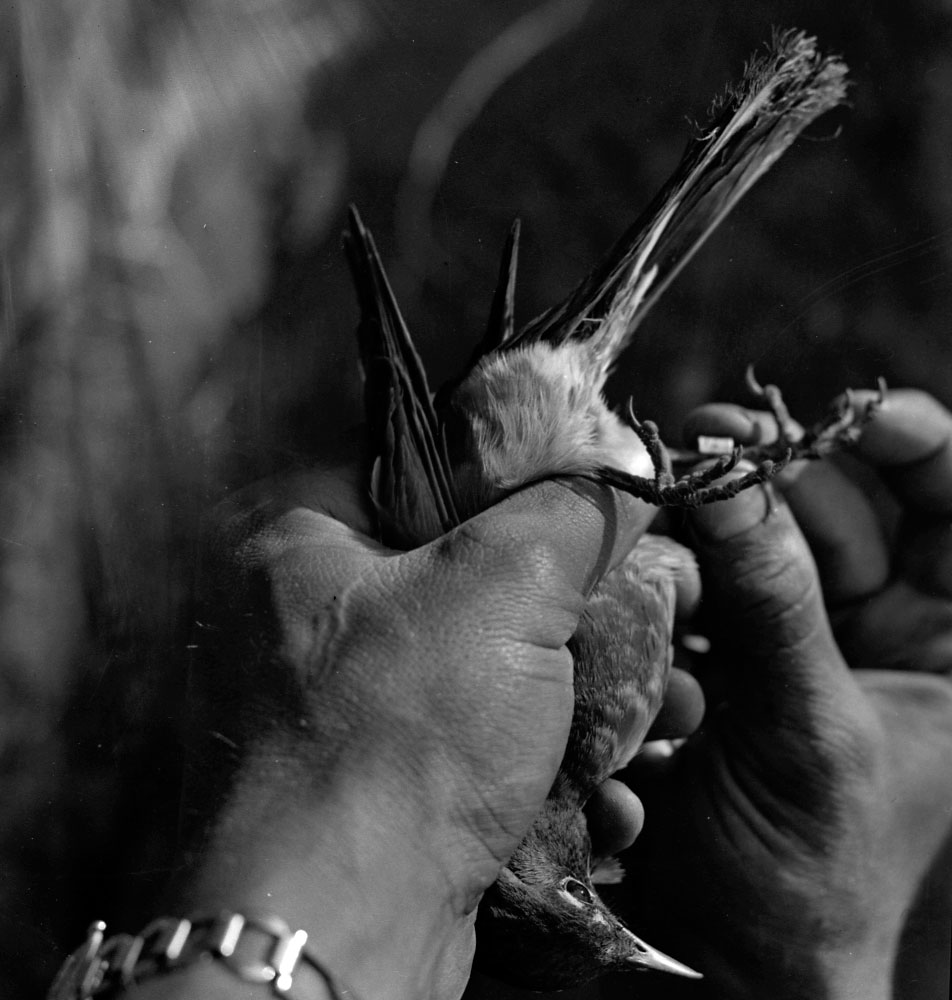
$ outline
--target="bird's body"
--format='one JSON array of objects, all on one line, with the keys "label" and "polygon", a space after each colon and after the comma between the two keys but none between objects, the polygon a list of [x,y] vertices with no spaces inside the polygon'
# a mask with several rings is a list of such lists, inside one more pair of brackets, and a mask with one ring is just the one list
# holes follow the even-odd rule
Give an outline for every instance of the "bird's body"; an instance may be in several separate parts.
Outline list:
[{"label": "bird's body", "polygon": [[[776,36],[773,51],[748,65],[743,83],[716,106],[706,129],[692,141],[671,180],[606,258],[566,300],[517,330],[513,314],[519,224],[510,233],[486,336],[464,376],[433,397],[370,236],[354,212],[346,244],[362,307],[360,339],[368,419],[377,455],[371,486],[383,542],[407,549],[431,541],[520,487],[551,476],[586,476],[627,490],[658,504],[690,505],[719,499],[771,475],[770,462],[724,489],[710,483],[740,458],[740,448],[707,472],[675,479],[654,425],[621,421],[602,395],[609,372],[648,309],[727,212],[815,117],[845,96],[845,66],[816,52],[813,40],[794,32]],[[662,969],[691,976],[697,974],[637,939],[596,895],[595,880],[619,872],[609,859],[593,858],[583,808],[594,789],[635,755],[660,705],[670,664],[675,575],[690,555],[672,543],[647,537],[594,592],[571,644],[575,663],[575,712],[566,754],[542,812],[479,907],[476,961],[500,978],[536,989],[569,987],[611,969]]]},{"label": "bird's body", "polygon": [[[559,772],[542,810],[481,905],[476,931],[480,946],[478,961],[483,971],[516,985],[537,989],[558,989],[579,983],[605,972],[644,967],[689,974],[689,969],[652,948],[621,925],[598,895],[597,886],[620,881],[624,871],[615,859],[594,856],[583,808],[597,787],[632,761],[661,705],[671,661],[676,579],[694,558],[688,550],[663,536],[645,535],[619,567],[605,577],[593,593],[570,645],[575,666],[575,703],[570,736]],[[551,919],[553,911],[562,915],[558,922]]]},{"label": "bird's body", "polygon": [[576,693],[572,728],[564,760],[553,790],[583,807],[596,787],[632,761],[661,705],[672,656],[672,637],[675,607],[675,587],[678,577],[690,571],[694,561],[693,553],[665,536],[645,534],[622,564],[606,576],[590,596],[580,624],[571,641],[575,666]]},{"label": "bird's body", "polygon": [[475,511],[482,510],[525,483],[560,475],[592,475],[601,467],[619,468],[634,475],[650,473],[651,466],[644,448],[608,406],[601,392],[609,370],[594,353],[590,341],[578,341],[558,346],[538,342],[486,357],[454,391],[445,409],[444,419],[462,424],[459,448],[460,460],[453,465],[458,489]]}]

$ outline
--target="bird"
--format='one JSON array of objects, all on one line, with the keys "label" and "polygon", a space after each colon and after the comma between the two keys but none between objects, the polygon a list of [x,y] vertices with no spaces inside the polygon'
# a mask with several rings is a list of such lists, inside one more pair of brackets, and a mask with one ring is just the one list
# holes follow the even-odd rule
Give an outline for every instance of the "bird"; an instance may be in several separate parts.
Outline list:
[{"label": "bird", "polygon": [[[704,456],[666,448],[653,421],[637,419],[632,403],[621,416],[605,402],[604,382],[650,308],[729,211],[814,119],[845,100],[848,70],[840,58],[820,53],[815,39],[798,30],[776,31],[766,49],[747,61],[742,80],[717,99],[666,184],[610,251],[565,299],[520,327],[514,320],[520,222],[516,220],[507,236],[486,330],[464,372],[433,394],[371,235],[353,206],[344,241],[361,311],[357,330],[368,431],[375,458],[368,483],[382,543],[404,551],[430,542],[512,493],[542,479],[578,476],[610,485],[659,506],[688,507],[719,501],[769,479],[791,458],[819,456],[851,437],[868,412],[857,413],[851,400],[806,434],[794,430],[777,388],[748,381],[778,417],[778,441],[745,447],[715,441],[720,454],[703,470],[675,473],[676,464]],[[617,859],[595,857],[583,809],[597,787],[635,756],[661,703],[672,657],[675,581],[694,556],[664,536],[647,534],[593,592],[568,647],[573,655],[575,708],[566,752],[542,810],[478,906],[476,965],[498,979],[535,990],[567,989],[612,970],[657,970],[695,978],[700,973],[642,941],[603,902],[595,886],[622,878]],[[717,482],[745,458],[754,468],[725,482]]]},{"label": "bird", "polygon": [[648,969],[699,979],[699,973],[650,945],[627,928],[604,903],[596,887],[620,882],[625,872],[616,858],[594,857],[583,808],[593,790],[633,760],[661,704],[672,659],[671,624],[674,615],[676,578],[694,561],[691,553],[665,536],[647,534],[593,592],[569,646],[575,666],[575,702],[569,738],[560,769],[539,816],[480,904],[477,920],[477,966],[483,972],[514,985],[537,990],[555,990],[578,985],[605,972]]}]

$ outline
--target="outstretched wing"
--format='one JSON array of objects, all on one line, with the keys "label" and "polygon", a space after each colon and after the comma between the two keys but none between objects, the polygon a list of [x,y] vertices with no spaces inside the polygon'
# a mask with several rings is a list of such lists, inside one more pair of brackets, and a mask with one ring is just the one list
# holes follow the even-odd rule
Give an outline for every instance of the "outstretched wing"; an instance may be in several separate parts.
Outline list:
[{"label": "outstretched wing", "polygon": [[743,80],[715,103],[706,124],[690,142],[676,170],[659,194],[607,255],[566,300],[535,318],[505,343],[506,347],[539,341],[561,344],[566,340],[591,336],[600,325],[591,320],[607,320],[619,325],[618,333],[605,341],[614,361],[655,301],[749,188],[769,169],[810,122],[845,99],[847,67],[841,60],[818,53],[815,39],[793,30],[775,34],[768,52],[746,64]]},{"label": "outstretched wing", "polygon": [[437,537],[459,524],[449,462],[439,422],[433,407],[425,372],[398,307],[372,237],[355,208],[351,207],[349,229],[344,235],[344,244],[356,287],[361,310],[358,339],[365,380],[364,397],[372,444],[377,458],[372,477],[371,492],[378,514],[382,541],[395,547],[410,548]]}]

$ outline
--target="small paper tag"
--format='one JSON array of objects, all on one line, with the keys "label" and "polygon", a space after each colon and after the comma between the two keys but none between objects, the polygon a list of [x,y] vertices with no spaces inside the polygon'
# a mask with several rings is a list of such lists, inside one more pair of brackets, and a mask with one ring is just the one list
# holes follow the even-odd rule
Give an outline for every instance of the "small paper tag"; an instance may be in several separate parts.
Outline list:
[{"label": "small paper tag", "polygon": [[711,643],[707,636],[690,633],[681,636],[681,645],[686,649],[691,652],[699,654],[705,654],[709,652],[711,647]]},{"label": "small paper tag", "polygon": [[704,436],[702,435],[698,437],[698,450],[701,454],[708,455],[718,455],[729,454],[734,450],[735,444],[734,439],[730,437]]}]

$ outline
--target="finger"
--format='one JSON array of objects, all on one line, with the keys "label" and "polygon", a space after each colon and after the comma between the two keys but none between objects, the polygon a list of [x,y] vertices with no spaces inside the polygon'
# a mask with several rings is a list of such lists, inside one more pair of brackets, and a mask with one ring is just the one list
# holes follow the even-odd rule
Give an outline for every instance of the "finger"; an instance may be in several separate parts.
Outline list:
[{"label": "finger", "polygon": [[[863,491],[830,462],[794,462],[774,480],[780,487],[813,551],[828,604],[838,606],[855,602],[880,590],[887,581],[890,569],[889,552],[885,535],[876,512]],[[777,439],[778,427],[773,414],[725,404],[710,404],[695,411],[689,416],[686,433],[695,437],[699,435],[728,436],[743,444],[772,443]]]},{"label": "finger", "polygon": [[[316,543],[321,546],[322,557],[311,566],[306,602],[321,604],[381,557],[395,554],[374,539],[375,527],[366,492],[366,454],[358,436],[348,440],[322,467],[264,481],[237,495],[220,508],[217,549],[234,551],[255,534],[255,541],[242,558],[271,562]],[[650,523],[656,511],[638,499],[580,478],[539,483],[518,492],[450,534],[449,548],[508,550],[508,557],[522,560],[528,569],[542,562],[580,593],[588,593],[606,571],[621,562]],[[447,546],[446,539],[439,539],[435,547]]]},{"label": "finger", "polygon": [[522,552],[548,572],[554,572],[579,593],[587,594],[604,574],[622,561],[653,520],[655,511],[642,501],[613,489],[581,478],[566,478],[541,482],[519,491],[472,519],[448,536],[449,541],[456,535],[510,556]]},{"label": "finger", "polygon": [[852,605],[882,590],[890,578],[890,549],[883,525],[867,494],[831,461],[797,463],[779,485],[809,545],[817,565],[828,607],[832,609]]},{"label": "finger", "polygon": [[[878,469],[904,507],[904,530],[900,548],[902,574],[929,595],[952,597],[952,439],[952,414],[929,395],[915,390],[895,390],[890,392],[864,431],[857,447],[858,455]],[[868,394],[856,393],[857,405],[863,405]]]},{"label": "finger", "polygon": [[622,782],[614,779],[607,779],[595,792],[584,809],[594,854],[599,857],[611,857],[632,845],[641,831],[644,823],[644,808],[638,796]]},{"label": "finger", "polygon": [[688,415],[684,423],[683,435],[685,444],[692,448],[696,447],[699,436],[727,437],[742,445],[772,444],[778,439],[779,429],[776,418],[769,412],[750,409],[735,404],[719,403],[710,403],[697,408]]},{"label": "finger", "polygon": [[646,736],[647,740],[675,739],[688,736],[698,728],[704,715],[705,699],[698,681],[684,670],[673,668],[670,673],[661,708]]},{"label": "finger", "polygon": [[923,594],[908,581],[899,580],[874,598],[835,618],[837,638],[847,660],[855,666],[943,674],[952,673],[952,603],[946,598]]},{"label": "finger", "polygon": [[952,523],[947,516],[920,515],[906,518],[900,538],[901,542],[897,557],[901,574],[925,596],[944,601],[947,605],[952,597]]},{"label": "finger", "polygon": [[[564,647],[576,630],[589,592],[605,571],[626,554],[652,519],[652,511],[643,503],[601,485],[568,479],[542,482],[513,495],[430,544],[384,562],[383,571],[399,602],[409,608],[439,604],[442,617],[440,634],[459,645],[465,634],[447,635],[453,628],[468,629],[473,648],[482,651],[482,657],[547,652],[567,654],[550,676],[571,695],[571,660]],[[500,671],[502,682],[511,688],[513,711],[525,710],[514,689],[539,682],[523,671]]]},{"label": "finger", "polygon": [[731,699],[755,709],[756,717],[767,727],[821,732],[829,715],[851,717],[859,698],[847,667],[835,643],[824,606],[816,569],[806,542],[785,502],[769,488],[747,490],[729,501],[702,508],[691,518],[705,584],[705,599],[710,602],[722,650],[734,655]]},{"label": "finger", "polygon": [[688,557],[681,562],[674,576],[675,594],[675,620],[680,625],[689,622],[697,612],[702,596],[700,573],[696,562],[688,551]]},{"label": "finger", "polygon": [[[928,394],[915,390],[890,390],[861,435],[856,451],[863,459],[881,470],[896,493],[909,506],[929,514],[952,516],[952,414]],[[861,407],[874,400],[877,394],[869,392],[855,392],[854,396],[855,406]]]}]

